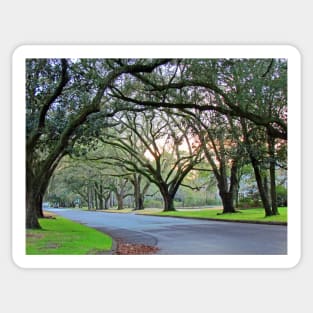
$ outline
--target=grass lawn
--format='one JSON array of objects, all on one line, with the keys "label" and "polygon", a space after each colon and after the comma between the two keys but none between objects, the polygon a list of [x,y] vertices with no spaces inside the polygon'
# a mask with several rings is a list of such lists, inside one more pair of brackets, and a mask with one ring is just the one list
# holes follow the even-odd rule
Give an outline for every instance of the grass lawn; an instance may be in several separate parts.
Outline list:
[{"label": "grass lawn", "polygon": [[189,210],[191,211],[184,211],[164,212],[152,213],[150,214],[165,216],[189,217],[200,218],[212,219],[231,220],[238,220],[256,222],[263,223],[278,222],[287,223],[287,207],[280,207],[279,210],[280,215],[275,216],[265,217],[264,210],[260,208],[254,209],[250,209],[240,210],[240,213],[226,214],[216,215],[222,212],[221,210],[207,209],[199,210],[195,211]]},{"label": "grass lawn", "polygon": [[39,219],[39,222],[42,228],[41,230],[26,230],[26,254],[31,255],[45,255],[49,254],[68,255],[100,254],[101,252],[110,250],[112,245],[112,238],[96,230],[68,220],[58,216],[54,218],[49,218]]}]

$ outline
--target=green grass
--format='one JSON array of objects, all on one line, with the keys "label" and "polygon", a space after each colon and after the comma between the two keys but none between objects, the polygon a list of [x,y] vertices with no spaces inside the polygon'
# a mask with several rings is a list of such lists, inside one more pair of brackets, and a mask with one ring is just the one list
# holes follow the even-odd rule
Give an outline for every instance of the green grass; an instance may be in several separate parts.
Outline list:
[{"label": "green grass", "polygon": [[112,245],[112,238],[96,230],[68,220],[58,216],[51,218],[38,219],[42,229],[38,230],[26,230],[26,254],[31,255],[45,255],[49,254],[66,255],[100,254],[104,251],[110,250]]},{"label": "green grass", "polygon": [[263,223],[278,222],[287,223],[287,208],[282,206],[279,210],[280,215],[275,216],[265,217],[264,209],[250,209],[240,210],[239,209],[240,213],[227,214],[223,214],[217,215],[222,212],[221,210],[207,209],[199,210],[195,211],[182,211],[166,212],[162,212],[154,213],[155,215],[168,216],[186,217],[201,218],[211,219],[232,220],[238,220],[256,222]]}]

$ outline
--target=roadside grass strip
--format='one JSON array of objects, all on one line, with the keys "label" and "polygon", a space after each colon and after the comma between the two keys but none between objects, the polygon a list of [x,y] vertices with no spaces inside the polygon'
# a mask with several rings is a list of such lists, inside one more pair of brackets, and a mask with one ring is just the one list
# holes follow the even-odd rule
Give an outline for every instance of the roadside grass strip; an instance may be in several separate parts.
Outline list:
[{"label": "roadside grass strip", "polygon": [[80,224],[71,221],[59,216],[54,216],[56,217],[39,219],[39,222],[42,228],[38,230],[26,230],[26,255],[49,255],[53,254],[58,255],[73,255],[96,254],[104,253],[110,250],[112,246],[112,238],[109,236],[96,230]]},{"label": "roadside grass strip", "polygon": [[240,221],[247,222],[277,224],[275,223],[283,224],[287,224],[287,207],[282,207],[278,209],[279,211],[279,215],[265,217],[264,209],[260,208],[255,209],[250,209],[238,210],[239,212],[235,213],[221,214],[223,210],[214,210],[210,209],[183,211],[158,212],[156,213],[150,212],[151,215],[180,217],[206,219],[232,221]]}]

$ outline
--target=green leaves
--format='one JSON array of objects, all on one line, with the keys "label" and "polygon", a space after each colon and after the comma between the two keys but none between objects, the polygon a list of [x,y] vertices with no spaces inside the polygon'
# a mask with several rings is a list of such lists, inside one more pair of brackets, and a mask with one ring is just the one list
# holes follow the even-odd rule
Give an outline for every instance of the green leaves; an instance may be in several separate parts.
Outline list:
[{"label": "green leaves", "polygon": [[189,179],[188,175],[194,166],[203,159],[203,150],[205,146],[210,168],[215,169],[218,177],[228,175],[234,162],[239,166],[246,163],[247,144],[244,140],[242,126],[240,122],[244,121],[250,138],[249,151],[252,156],[261,163],[267,164],[274,160],[267,155],[267,136],[274,138],[276,145],[276,161],[279,166],[286,167],[287,111],[287,59],[130,59],[29,59],[26,63],[26,120],[27,158],[29,170],[49,178],[64,155],[68,154],[75,158],[93,158],[97,164],[106,162],[100,171],[107,171],[106,174],[125,175],[132,173],[139,173],[155,184],[172,187],[174,194],[182,182]]}]

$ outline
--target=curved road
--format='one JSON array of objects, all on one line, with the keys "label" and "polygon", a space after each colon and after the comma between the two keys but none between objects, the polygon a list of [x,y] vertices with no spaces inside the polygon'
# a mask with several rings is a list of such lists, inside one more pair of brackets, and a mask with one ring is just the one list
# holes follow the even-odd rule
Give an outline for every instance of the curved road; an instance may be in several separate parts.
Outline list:
[{"label": "curved road", "polygon": [[184,255],[188,254],[199,255],[222,255],[237,254],[241,255],[250,254],[257,255],[264,254],[268,255],[287,254],[287,226],[238,223],[164,217],[137,215],[133,213],[124,214],[84,211],[60,208],[60,209],[49,208],[48,210],[74,221],[81,223],[109,234],[115,239],[121,239],[126,242],[150,245],[159,247],[158,254],[177,255],[175,254]]}]

